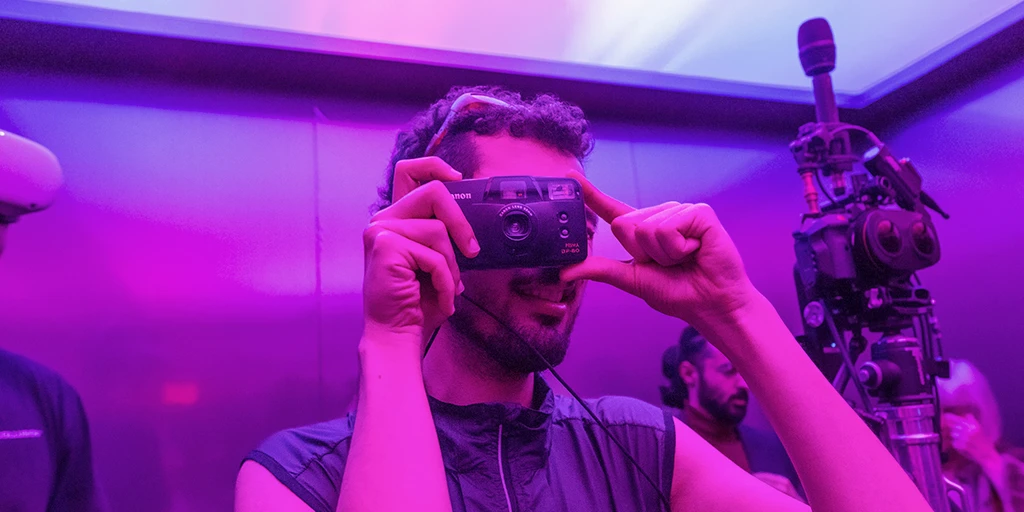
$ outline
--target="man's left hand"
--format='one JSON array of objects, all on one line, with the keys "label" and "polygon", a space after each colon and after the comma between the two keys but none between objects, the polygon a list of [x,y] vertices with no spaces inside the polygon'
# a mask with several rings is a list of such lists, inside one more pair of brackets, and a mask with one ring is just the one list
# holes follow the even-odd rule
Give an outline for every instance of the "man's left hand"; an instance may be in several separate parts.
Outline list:
[{"label": "man's left hand", "polygon": [[571,172],[569,176],[581,182],[587,205],[612,226],[612,232],[632,257],[633,261],[623,262],[591,255],[582,263],[562,270],[562,279],[567,281],[585,279],[605,282],[643,299],[656,310],[691,323],[732,314],[758,295],[747,276],[737,249],[712,209],[707,204],[683,204],[671,202],[643,209],[635,209],[603,193],[579,173]]}]

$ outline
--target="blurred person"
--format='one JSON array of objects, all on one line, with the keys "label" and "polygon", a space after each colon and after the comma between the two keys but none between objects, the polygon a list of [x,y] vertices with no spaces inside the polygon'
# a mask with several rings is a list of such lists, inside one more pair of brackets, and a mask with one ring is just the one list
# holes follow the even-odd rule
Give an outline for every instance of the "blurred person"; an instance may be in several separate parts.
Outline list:
[{"label": "blurred person", "polygon": [[[88,421],[79,395],[63,377],[40,364],[0,348],[0,512],[100,512],[106,510],[106,503],[98,487],[94,470]],[[60,183],[60,170],[55,157],[40,145],[0,130],[0,256],[5,248],[9,228],[21,215],[46,208]]]},{"label": "blurred person", "polygon": [[947,477],[963,485],[975,512],[1024,512],[1024,463],[1021,458],[1022,451],[1011,447],[1002,440],[1001,416],[998,405],[986,378],[975,365],[967,361],[953,359],[951,363],[950,379],[937,379],[941,409],[942,454],[944,459],[943,470]]},{"label": "blurred person", "polygon": [[712,345],[691,325],[683,330],[678,343],[665,350],[662,362],[663,375],[669,380],[669,386],[660,387],[663,402],[685,424],[738,466],[791,497],[803,500],[799,478],[782,444],[774,433],[744,425],[749,399],[749,388],[737,369],[724,354]]}]

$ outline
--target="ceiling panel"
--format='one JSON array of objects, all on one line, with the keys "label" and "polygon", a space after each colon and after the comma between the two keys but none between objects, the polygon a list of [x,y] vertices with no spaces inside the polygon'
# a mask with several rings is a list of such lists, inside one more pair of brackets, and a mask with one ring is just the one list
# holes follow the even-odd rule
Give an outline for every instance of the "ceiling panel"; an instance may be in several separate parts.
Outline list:
[{"label": "ceiling panel", "polygon": [[[1024,2],[1013,0],[863,0],[856,2],[809,0],[767,1],[739,0],[497,0],[485,2],[465,0],[214,0],[97,0],[11,1],[15,4],[44,4],[50,8],[34,15],[103,26],[105,18],[122,29],[153,32],[174,31],[181,19],[214,23],[186,30],[193,38],[226,38],[217,28],[263,28],[259,33],[245,32],[244,44],[282,46],[282,36],[300,34],[340,41],[375,43],[386,46],[326,45],[332,49],[374,57],[501,70],[661,88],[806,102],[811,83],[803,74],[797,58],[796,33],[802,20],[824,16],[832,25],[838,48],[838,66],[832,78],[843,105],[858,107],[910,81],[1006,26],[1024,18]],[[119,12],[159,16],[124,18]]]}]

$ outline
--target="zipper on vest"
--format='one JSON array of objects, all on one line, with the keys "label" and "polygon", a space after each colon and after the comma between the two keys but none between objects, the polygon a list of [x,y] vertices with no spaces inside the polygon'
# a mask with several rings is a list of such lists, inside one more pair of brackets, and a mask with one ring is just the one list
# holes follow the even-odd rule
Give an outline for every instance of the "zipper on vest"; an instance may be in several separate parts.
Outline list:
[{"label": "zipper on vest", "polygon": [[503,425],[499,424],[498,433],[498,459],[499,475],[502,482],[503,489],[508,509],[508,512],[515,512],[519,507],[513,507],[513,497],[509,491],[511,475],[509,473],[509,468],[506,466],[507,462],[503,455]]}]

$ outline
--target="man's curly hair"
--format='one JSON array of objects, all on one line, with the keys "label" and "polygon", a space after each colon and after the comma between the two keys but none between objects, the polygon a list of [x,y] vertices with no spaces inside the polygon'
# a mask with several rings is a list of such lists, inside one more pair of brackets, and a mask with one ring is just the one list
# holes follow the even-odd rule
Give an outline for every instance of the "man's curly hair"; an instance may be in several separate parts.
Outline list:
[{"label": "man's curly hair", "polygon": [[391,204],[393,195],[393,179],[397,161],[423,157],[428,143],[440,128],[448,114],[454,101],[463,94],[470,93],[492,97],[508,103],[509,107],[495,106],[483,109],[468,109],[453,119],[448,132],[434,154],[470,179],[478,169],[478,159],[471,138],[472,134],[488,136],[503,133],[519,138],[530,138],[573,157],[582,162],[592,149],[594,142],[589,130],[589,124],[580,108],[562,101],[552,95],[544,94],[525,101],[519,93],[496,86],[453,87],[446,96],[415,117],[407,129],[399,133],[386,172],[384,184],[378,189],[378,200],[374,209],[383,209]]}]

